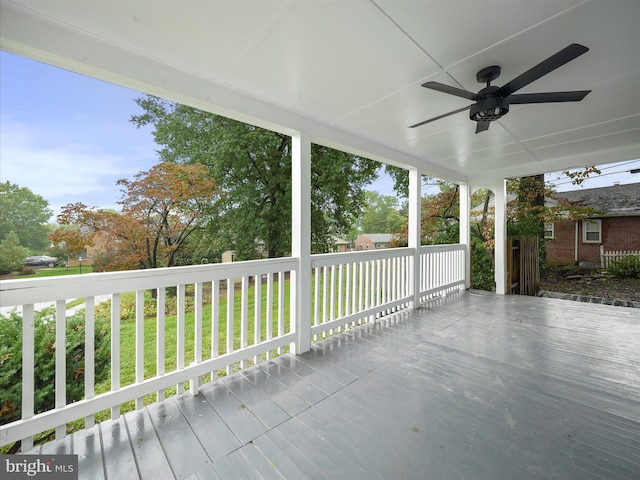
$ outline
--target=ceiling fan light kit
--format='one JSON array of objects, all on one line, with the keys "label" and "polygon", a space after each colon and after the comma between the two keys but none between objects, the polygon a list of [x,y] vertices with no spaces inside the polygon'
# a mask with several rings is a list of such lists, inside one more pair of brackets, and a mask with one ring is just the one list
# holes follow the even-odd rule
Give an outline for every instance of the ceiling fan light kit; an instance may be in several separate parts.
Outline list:
[{"label": "ceiling fan light kit", "polygon": [[543,76],[587,52],[588,48],[579,44],[571,44],[501,87],[492,86],[491,82],[500,76],[501,70],[500,66],[490,66],[477,71],[476,78],[479,83],[483,83],[487,85],[477,93],[471,92],[437,82],[426,82],[422,86],[433,90],[471,100],[475,103],[466,107],[420,122],[409,127],[414,128],[465,110],[470,110],[469,115],[470,120],[477,122],[476,134],[489,129],[490,122],[495,121],[508,113],[510,104],[520,104],[570,102],[581,101],[591,90],[563,92],[550,92],[512,95],[517,91]]}]

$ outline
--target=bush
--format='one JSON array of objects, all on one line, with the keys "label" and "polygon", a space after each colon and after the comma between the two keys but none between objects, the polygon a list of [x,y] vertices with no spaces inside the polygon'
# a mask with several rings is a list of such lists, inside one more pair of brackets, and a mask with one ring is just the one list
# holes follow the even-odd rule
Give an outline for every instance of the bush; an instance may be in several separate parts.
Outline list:
[{"label": "bush", "polygon": [[611,265],[608,269],[608,273],[621,277],[628,278],[640,278],[640,257],[638,256],[629,255],[622,258]]},{"label": "bush", "polygon": [[[0,315],[0,390],[2,394],[2,402],[0,406],[0,424],[5,424],[21,418],[22,378],[22,317],[13,311],[8,317]],[[36,414],[55,408],[55,316],[51,308],[35,313],[35,337],[34,341],[35,353],[35,369],[34,388],[35,396],[34,409]],[[67,403],[81,400],[84,395],[85,322],[84,313],[81,312],[67,319],[66,338],[66,389]],[[95,384],[108,378],[110,357],[109,347],[110,341],[109,323],[96,318],[95,323]]]},{"label": "bush", "polygon": [[472,237],[471,244],[472,276],[472,288],[477,289],[491,291],[495,291],[495,280],[493,263],[490,252],[482,243],[479,239]]},{"label": "bush", "polygon": [[24,276],[28,275],[32,275],[36,273],[35,269],[33,267],[27,266],[25,266],[20,270],[19,275],[24,275]]}]

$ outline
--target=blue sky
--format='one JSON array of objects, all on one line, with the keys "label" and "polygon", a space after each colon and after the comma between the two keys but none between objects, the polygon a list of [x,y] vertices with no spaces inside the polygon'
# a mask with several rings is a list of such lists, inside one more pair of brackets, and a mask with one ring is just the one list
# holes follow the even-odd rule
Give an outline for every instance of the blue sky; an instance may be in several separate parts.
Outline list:
[{"label": "blue sky", "polygon": [[[27,187],[47,200],[56,215],[64,204],[79,202],[104,208],[116,208],[121,193],[115,183],[120,178],[132,178],[137,172],[149,170],[158,160],[150,129],[137,129],[128,119],[141,111],[134,101],[141,93],[70,72],[4,52],[0,52],[0,182],[9,181],[22,187]],[[611,185],[615,182],[628,183],[640,181],[640,176],[627,173],[631,168],[640,168],[640,160],[619,165],[605,165],[602,177],[587,180],[582,188],[592,188]],[[392,182],[384,176],[372,185],[371,189],[386,195],[393,195]],[[576,188],[561,178],[558,183],[559,191]]]}]

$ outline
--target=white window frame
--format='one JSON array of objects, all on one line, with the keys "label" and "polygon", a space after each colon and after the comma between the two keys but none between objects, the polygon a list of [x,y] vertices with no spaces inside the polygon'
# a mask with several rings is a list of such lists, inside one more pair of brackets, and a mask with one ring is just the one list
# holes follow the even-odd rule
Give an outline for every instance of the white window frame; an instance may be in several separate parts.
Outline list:
[{"label": "white window frame", "polygon": [[[583,243],[602,243],[602,219],[590,219],[588,220],[583,220],[582,239]],[[599,234],[597,239],[588,239],[587,236],[588,233],[595,233]],[[597,228],[595,229],[588,230],[587,225],[593,226],[597,224]]]},{"label": "white window frame", "polygon": [[[544,226],[544,238],[547,239],[551,239],[555,238],[555,231],[554,226],[556,225],[552,222],[553,223],[545,223]],[[549,231],[551,232],[548,236],[547,232]]]}]

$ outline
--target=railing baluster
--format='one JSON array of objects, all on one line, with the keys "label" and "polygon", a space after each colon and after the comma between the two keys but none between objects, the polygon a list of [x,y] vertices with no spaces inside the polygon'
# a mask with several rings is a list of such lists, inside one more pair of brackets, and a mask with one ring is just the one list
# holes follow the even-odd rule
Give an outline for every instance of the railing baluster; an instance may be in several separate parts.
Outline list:
[{"label": "railing baluster", "polygon": [[[248,297],[249,281],[249,277],[245,275],[242,277],[241,290],[241,329],[240,348],[245,349],[248,345]],[[241,368],[243,369],[247,368],[248,364],[246,359],[241,361]]]},{"label": "railing baluster", "polygon": [[[166,294],[164,286],[157,289],[156,310],[156,375],[161,377],[165,372],[165,307]],[[165,397],[165,390],[161,389],[156,392],[157,401],[162,401]]]},{"label": "railing baluster", "polygon": [[[137,290],[136,293],[135,331],[135,375],[136,383],[141,383],[144,379],[144,290]],[[142,409],[144,405],[144,397],[137,397],[135,403],[135,409]]]},{"label": "railing baluster", "polygon": [[[321,274],[320,273],[321,269],[318,267],[313,267],[314,289],[314,299],[313,303],[314,307],[313,314],[313,325],[315,326],[319,325],[320,321],[320,306],[321,302],[320,293]],[[318,335],[313,335],[313,342],[317,341]]]},{"label": "railing baluster", "polygon": [[[202,362],[202,338],[203,328],[202,323],[203,311],[202,313],[203,305],[203,287],[202,283],[198,282],[194,286],[194,360],[193,364],[198,364]],[[190,380],[190,389],[192,394],[195,395],[199,394],[201,383],[201,377],[198,376]]]},{"label": "railing baluster", "polygon": [[[323,268],[323,292],[322,296],[323,300],[323,310],[322,323],[326,323],[329,319],[329,294],[328,290],[329,274],[329,269],[326,265]],[[326,332],[323,332],[323,339],[326,335]]]},{"label": "railing baluster", "polygon": [[[255,275],[254,278],[254,345],[261,343],[262,331],[261,327],[262,319],[262,279],[261,275]],[[254,365],[260,362],[260,355],[254,355]]]},{"label": "railing baluster", "polygon": [[[219,317],[220,313],[219,308],[220,284],[218,280],[211,281],[212,289],[211,318],[211,344],[210,348],[211,354],[211,358],[217,358],[219,354]],[[218,371],[211,371],[211,381],[218,379]]]},{"label": "railing baluster", "polygon": [[[343,317],[343,313],[344,309],[343,310],[344,294],[344,264],[341,263],[338,267],[338,307],[337,318]],[[340,327],[338,327],[337,331],[341,331],[343,329]]]},{"label": "railing baluster", "polygon": [[[22,419],[27,419],[33,417],[34,413],[34,409],[35,353],[35,349],[34,345],[35,337],[34,304],[23,305],[22,318],[22,399],[21,405]],[[21,447],[23,452],[30,451],[33,447],[33,436],[21,439]]]},{"label": "railing baluster", "polygon": [[[84,395],[86,400],[94,397],[95,377],[95,299],[92,295],[85,298],[85,366],[84,370],[85,384]],[[85,417],[85,428],[91,428],[94,424],[94,415],[89,415]]]},{"label": "railing baluster", "polygon": [[[119,292],[112,294],[111,302],[111,390],[115,391],[120,389],[120,332],[120,313],[121,301]],[[111,419],[114,420],[120,416],[120,405],[116,405],[111,408]]]},{"label": "railing baluster", "polygon": [[[285,272],[280,271],[278,274],[278,336],[284,335],[284,320],[285,314],[284,310],[285,300],[285,284]],[[284,353],[284,348],[279,346],[278,351],[280,355]]]},{"label": "railing baluster", "polygon": [[[55,381],[55,408],[63,408],[66,404],[66,300],[56,300],[56,330]],[[63,439],[66,435],[66,425],[61,425],[55,428],[55,435],[56,439]]]},{"label": "railing baluster", "polygon": [[[185,317],[186,291],[186,284],[179,284],[177,287],[177,343],[176,360],[177,370],[181,370],[184,369],[185,361],[185,325],[186,321]],[[180,382],[176,385],[177,393],[179,394],[184,392],[184,382]]]},{"label": "railing baluster", "polygon": [[[230,278],[227,281],[227,305],[226,328],[226,353],[228,354],[234,351],[234,286],[234,279]],[[227,375],[232,374],[232,365],[226,365],[226,371]]]},{"label": "railing baluster", "polygon": [[[364,309],[366,305],[365,300],[365,274],[364,276],[365,263],[361,261],[357,264],[359,265],[358,270],[359,271],[358,276],[358,308],[360,312]],[[362,318],[359,321],[360,325],[362,322]]]},{"label": "railing baluster", "polygon": [[[267,295],[266,308],[266,341],[272,340],[273,336],[273,297],[274,293],[273,284],[273,273],[269,273],[267,277],[267,290],[266,297]],[[272,359],[272,352],[269,348],[266,353],[267,360]]]}]

